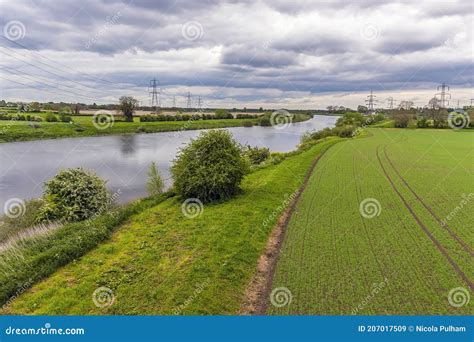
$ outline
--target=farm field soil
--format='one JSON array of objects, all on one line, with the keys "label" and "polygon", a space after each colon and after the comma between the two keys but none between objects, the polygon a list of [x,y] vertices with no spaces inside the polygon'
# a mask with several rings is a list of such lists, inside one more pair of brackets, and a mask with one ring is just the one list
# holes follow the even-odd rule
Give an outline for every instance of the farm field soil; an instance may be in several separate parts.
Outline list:
[{"label": "farm field soil", "polygon": [[[184,217],[182,210],[182,201],[174,197],[136,215],[116,230],[109,241],[102,244],[78,260],[67,265],[17,297],[3,312],[10,314],[234,314],[238,312],[248,284],[255,271],[258,259],[264,249],[271,231],[289,198],[299,189],[314,160],[327,149],[336,147],[340,139],[331,138],[289,157],[280,163],[260,169],[246,176],[242,186],[242,193],[233,199],[223,203],[204,205],[201,215],[194,218]],[[110,305],[101,307],[94,304],[93,297],[95,291],[105,287],[111,290],[113,299]]]},{"label": "farm field soil", "polygon": [[448,301],[450,291],[460,288],[472,296],[474,275],[473,250],[474,234],[474,200],[473,181],[474,133],[467,131],[438,130],[368,129],[372,137],[347,140],[335,146],[322,157],[298,203],[289,223],[271,287],[274,292],[274,303],[267,299],[266,310],[267,314],[370,315],[374,314],[465,315],[474,313],[472,302],[458,307]]}]

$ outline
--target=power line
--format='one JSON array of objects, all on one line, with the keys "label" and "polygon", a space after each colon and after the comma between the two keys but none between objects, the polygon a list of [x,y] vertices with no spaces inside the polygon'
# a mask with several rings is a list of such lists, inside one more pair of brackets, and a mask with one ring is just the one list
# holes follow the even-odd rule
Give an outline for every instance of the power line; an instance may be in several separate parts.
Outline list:
[{"label": "power line", "polygon": [[387,98],[387,99],[389,103],[389,109],[393,109],[394,107],[394,103],[396,100],[392,97],[391,96]]},{"label": "power line", "polygon": [[366,100],[365,101],[367,105],[368,111],[369,112],[374,112],[374,103],[376,102],[375,97],[377,96],[373,95],[373,91],[371,89],[370,94],[371,95],[368,95]]},{"label": "power line", "polygon": [[157,106],[159,106],[158,96],[157,87],[157,81],[155,78],[152,80],[150,80],[150,83],[148,89],[149,94],[151,94],[151,103],[152,111],[155,113],[157,113]]},{"label": "power line", "polygon": [[449,101],[451,98],[451,94],[446,92],[446,90],[450,91],[450,87],[444,83],[443,83],[437,87],[438,92],[440,90],[442,91],[440,92],[435,94],[435,97],[439,96],[440,98],[440,107],[445,108],[449,105]]},{"label": "power line", "polygon": [[[94,79],[98,81],[107,83],[111,84],[115,84],[116,83],[103,79],[99,78],[84,72],[76,70],[64,64],[46,57],[43,55],[37,52],[32,50],[16,41],[13,41],[3,36],[0,36],[2,38],[16,45],[21,47],[29,52],[39,56],[44,59],[48,60],[63,67],[73,71],[74,73],[78,73],[84,76],[84,77],[88,77]],[[13,50],[6,47],[2,47],[11,51]],[[59,67],[58,70],[60,70]],[[65,71],[64,68],[63,71]]]},{"label": "power line", "polygon": [[51,91],[51,90],[39,88],[32,85],[25,84],[20,82],[5,78],[0,76],[0,80],[1,79],[11,82],[16,83],[23,86],[35,89],[42,91],[43,91],[57,95],[64,96],[64,94],[59,93]]},{"label": "power line", "polygon": [[186,107],[188,111],[190,110],[192,105],[191,100],[191,94],[189,91],[186,96],[187,101],[186,102]]},{"label": "power line", "polygon": [[7,55],[19,61],[27,64],[43,71],[47,73],[66,80],[72,83],[74,83],[82,87],[86,87],[92,89],[97,92],[101,92],[107,94],[107,95],[111,95],[111,94],[87,85],[79,83],[75,81],[71,80],[64,76],[51,71],[43,68],[39,66],[24,60],[20,59],[17,57],[0,50],[0,53]]},{"label": "power line", "polygon": [[[48,87],[51,87],[63,92],[67,93],[68,95],[73,94],[79,97],[81,97],[90,100],[96,101],[97,99],[72,91],[59,88],[57,85],[52,85],[44,82],[44,81],[36,79],[33,77],[27,77],[30,76],[34,76],[30,74],[25,74],[29,76],[21,75],[21,77],[44,85]],[[9,73],[15,76],[17,76],[17,74],[16,73],[2,67],[0,67],[0,68]],[[40,77],[35,75],[35,76],[39,78]]]}]

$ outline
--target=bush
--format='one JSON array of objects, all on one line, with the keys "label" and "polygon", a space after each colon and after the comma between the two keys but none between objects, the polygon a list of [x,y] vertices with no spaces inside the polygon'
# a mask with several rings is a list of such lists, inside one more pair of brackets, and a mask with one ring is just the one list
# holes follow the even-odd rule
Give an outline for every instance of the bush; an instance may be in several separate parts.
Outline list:
[{"label": "bush", "polygon": [[348,125],[361,126],[366,120],[363,115],[357,112],[347,112],[341,117],[337,120],[336,125],[338,127],[340,127]]},{"label": "bush", "polygon": [[106,182],[95,174],[80,168],[63,170],[45,184],[43,198],[45,202],[39,213],[38,218],[39,222],[63,219],[67,221],[79,221],[89,218],[95,214],[105,211],[111,203],[111,197],[105,186]]},{"label": "bush", "polygon": [[155,163],[153,162],[150,167],[148,173],[147,187],[147,191],[150,196],[156,196],[162,194],[164,190],[164,182],[162,177],[157,168]]},{"label": "bush", "polygon": [[65,123],[72,122],[72,116],[71,116],[63,112],[59,114],[59,120],[62,122],[67,122]]},{"label": "bush", "polygon": [[173,162],[171,169],[174,185],[178,193],[184,198],[197,198],[204,202],[209,202],[215,200],[227,199],[237,192],[243,177],[248,170],[248,163],[241,153],[241,149],[230,133],[225,130],[212,130],[207,132],[202,132],[197,139],[193,139],[190,143],[179,151],[176,158]]},{"label": "bush", "polygon": [[339,137],[346,138],[353,137],[356,129],[356,126],[350,125],[345,125],[347,126],[337,127],[334,130],[334,131]]},{"label": "bush", "polygon": [[266,116],[262,116],[259,120],[259,125],[262,126],[271,126],[271,122],[270,118]]},{"label": "bush", "polygon": [[50,112],[49,112],[47,113],[46,113],[45,117],[45,121],[48,122],[57,122],[58,120],[56,116]]},{"label": "bush", "polygon": [[238,119],[253,119],[258,117],[258,115],[254,114],[237,114],[236,117]]},{"label": "bush", "polygon": [[300,138],[300,144],[304,145],[306,143],[312,140],[312,133],[308,131],[306,131]]},{"label": "bush", "polygon": [[425,128],[429,127],[428,120],[425,118],[421,118],[417,120],[416,124],[418,128]]},{"label": "bush", "polygon": [[260,148],[256,146],[254,147],[249,146],[251,145],[247,145],[243,150],[243,155],[247,158],[248,158],[251,164],[257,165],[268,159],[270,155],[270,151],[268,148],[264,147]]},{"label": "bush", "polygon": [[250,121],[244,121],[243,124],[244,127],[253,127],[253,123]]},{"label": "bush", "polygon": [[217,119],[233,119],[233,115],[225,110],[226,109],[218,109],[215,111],[215,115],[214,118]]},{"label": "bush", "polygon": [[394,122],[394,124],[396,128],[407,128],[410,120],[410,115],[409,117],[408,113],[400,112],[393,116]]}]

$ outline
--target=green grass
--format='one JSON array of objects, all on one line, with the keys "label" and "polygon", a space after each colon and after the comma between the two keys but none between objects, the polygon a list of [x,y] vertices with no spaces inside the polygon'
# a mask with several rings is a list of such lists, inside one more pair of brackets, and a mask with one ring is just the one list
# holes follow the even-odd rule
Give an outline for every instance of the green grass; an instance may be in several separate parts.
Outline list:
[{"label": "green grass", "polygon": [[15,295],[24,284],[31,285],[56,271],[60,267],[82,256],[100,243],[107,239],[118,225],[122,223],[132,215],[151,207],[172,195],[167,193],[156,197],[132,202],[124,206],[117,207],[94,219],[73,223],[66,224],[53,233],[45,234],[21,241],[6,251],[0,253],[0,304],[3,304]]},{"label": "green grass", "polygon": [[[446,218],[463,200],[463,195],[472,192],[474,146],[472,133],[441,130],[368,129],[371,136],[367,138],[347,140],[335,146],[323,156],[299,202],[290,222],[274,277],[272,288],[285,287],[292,293],[292,302],[280,308],[268,304],[268,314],[316,314],[320,315],[413,314],[423,315],[446,314],[474,314],[472,302],[457,309],[448,303],[448,294],[452,288],[463,287],[473,294],[468,281],[456,272],[453,266],[418,224],[385,176],[377,156],[377,148],[383,166],[397,189],[418,218],[449,256],[472,283],[474,272],[474,263],[468,250],[473,248],[474,210],[474,198],[453,216],[448,224],[453,233],[468,246],[466,250],[428,211],[402,181],[383,152],[385,147],[388,156],[399,173],[422,201],[441,219]],[[381,214],[373,218],[363,218],[359,210],[360,202],[367,198],[374,198],[380,202]]]},{"label": "green grass", "polygon": [[256,123],[256,119],[234,119],[212,120],[203,120],[186,122],[184,121],[159,122],[141,122],[135,121],[130,123],[126,122],[115,122],[112,127],[104,129],[97,129],[92,122],[92,117],[74,117],[74,122],[80,126],[68,123],[52,122],[39,122],[39,128],[30,127],[29,123],[24,121],[0,121],[0,142],[7,142],[58,138],[69,137],[79,137],[88,136],[145,133],[186,130],[217,128],[243,126],[245,121],[250,121]]},{"label": "green grass", "polygon": [[[133,216],[129,221],[118,228],[109,240],[75,261],[64,266],[48,278],[40,282],[18,297],[3,313],[20,314],[235,314],[240,307],[245,290],[256,269],[257,261],[265,246],[270,232],[280,213],[275,211],[301,184],[313,160],[322,152],[341,139],[332,138],[296,153],[292,153],[280,163],[259,169],[246,176],[240,194],[226,202],[205,205],[201,215],[192,219],[186,218],[181,211],[181,200],[175,197],[166,200],[160,204]],[[103,286],[113,289],[115,304],[102,308],[95,306],[92,299],[94,291]]]},{"label": "green grass", "polygon": [[[97,128],[93,123],[93,117],[89,115],[81,115],[77,116],[72,116],[74,123],[50,122],[43,121],[34,123],[39,128],[34,128],[29,122],[23,121],[14,121],[0,120],[0,143],[7,142],[74,137],[144,133],[151,133],[173,131],[235,127],[248,126],[249,122],[256,126],[259,119],[252,119],[248,118],[242,119],[197,120],[181,121],[140,122],[139,117],[135,116],[133,122],[126,122],[116,121],[111,126],[104,129]],[[307,120],[311,118],[309,115],[299,113],[295,115],[293,122],[298,122]],[[46,112],[36,113],[23,113],[36,117],[45,117]],[[6,113],[13,114],[17,114],[11,110]]]},{"label": "green grass", "polygon": [[371,127],[376,128],[394,128],[395,123],[394,120],[388,119],[387,119],[380,122],[376,123],[372,125],[371,126]]}]

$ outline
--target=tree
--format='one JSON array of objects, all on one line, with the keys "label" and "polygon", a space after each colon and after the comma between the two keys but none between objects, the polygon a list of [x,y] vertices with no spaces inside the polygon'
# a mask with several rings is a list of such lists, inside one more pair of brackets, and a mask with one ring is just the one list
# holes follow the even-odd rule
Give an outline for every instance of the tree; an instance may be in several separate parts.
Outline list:
[{"label": "tree", "polygon": [[70,107],[69,106],[65,106],[63,107],[59,110],[59,114],[67,115],[71,115],[72,112]]},{"label": "tree", "polygon": [[357,111],[360,113],[364,113],[368,112],[368,108],[366,106],[360,105],[357,107]]},{"label": "tree", "polygon": [[438,110],[440,107],[440,101],[435,97],[434,97],[430,99],[428,103],[428,107],[429,109],[433,109]]},{"label": "tree", "polygon": [[408,112],[401,110],[397,111],[396,110],[393,114],[394,124],[395,122],[395,127],[400,128],[404,128],[408,127],[410,119],[410,116]]},{"label": "tree", "polygon": [[229,119],[233,118],[233,115],[226,110],[224,109],[216,109],[215,114],[215,118],[218,119]]},{"label": "tree", "polygon": [[448,111],[444,109],[440,109],[442,110],[432,110],[433,127],[436,128],[444,128],[448,126],[447,122],[448,118]]},{"label": "tree", "polygon": [[206,132],[202,132],[197,139],[193,139],[190,143],[179,151],[176,158],[173,162],[171,169],[175,189],[184,198],[197,198],[203,202],[207,202],[226,199],[232,196],[239,190],[239,186],[244,176],[248,171],[248,161],[242,155],[240,146],[233,138],[230,132],[225,130],[213,130]]},{"label": "tree", "polygon": [[121,96],[119,100],[120,104],[119,107],[125,117],[125,121],[129,122],[133,122],[133,115],[135,111],[135,110],[138,106],[138,100],[131,96]]},{"label": "tree", "polygon": [[399,105],[399,109],[403,109],[407,111],[409,111],[413,106],[414,105],[413,101],[412,101],[405,100],[401,101]]},{"label": "tree", "polygon": [[39,112],[40,110],[40,103],[35,101],[36,102],[31,102],[28,107],[29,107],[29,111],[35,112]]}]

